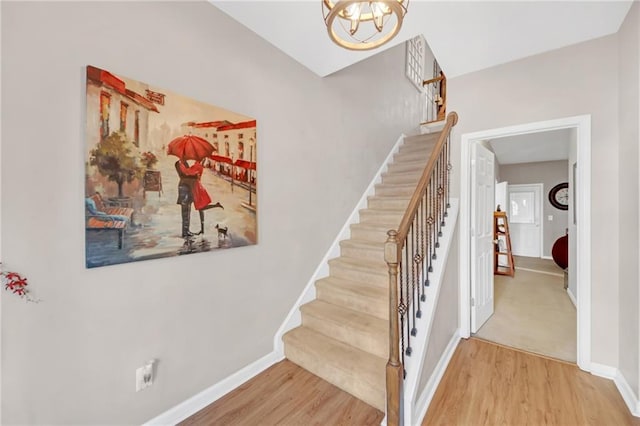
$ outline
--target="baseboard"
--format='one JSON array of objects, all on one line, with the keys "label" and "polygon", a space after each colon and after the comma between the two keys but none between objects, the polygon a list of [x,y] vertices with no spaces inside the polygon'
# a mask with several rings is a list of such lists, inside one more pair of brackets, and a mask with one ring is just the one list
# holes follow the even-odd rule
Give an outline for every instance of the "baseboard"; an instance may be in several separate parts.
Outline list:
[{"label": "baseboard", "polygon": [[550,256],[542,255],[544,256],[541,256],[542,259],[551,260],[552,260],[554,259]]},{"label": "baseboard", "polygon": [[570,288],[567,288],[566,290],[569,297],[575,308],[576,307],[577,309],[577,300],[574,294],[573,293]]},{"label": "baseboard", "polygon": [[184,420],[212,403],[282,359],[283,358],[274,351],[236,372],[219,382],[145,423],[144,425],[174,425]]},{"label": "baseboard", "polygon": [[616,386],[623,398],[632,415],[636,417],[640,417],[640,401],[633,390],[628,383],[620,371],[616,369],[616,374],[613,379]]},{"label": "baseboard", "polygon": [[614,380],[618,372],[617,368],[610,366],[602,364],[592,362],[590,365],[590,373],[597,376],[609,379]]},{"label": "baseboard", "polygon": [[381,182],[382,175],[386,170],[388,165],[398,151],[404,141],[405,135],[402,133],[370,182],[367,188],[347,219],[342,228],[334,240],[298,298],[274,336],[274,351],[284,357],[284,348],[282,337],[286,332],[301,325],[301,315],[299,310],[300,306],[315,299],[315,282],[319,279],[329,275],[328,260],[340,256],[340,241],[350,238],[350,226],[359,221],[359,211],[367,207],[368,197],[374,195],[375,191],[375,185]]},{"label": "baseboard", "polygon": [[443,376],[456,349],[461,338],[460,335],[460,329],[457,329],[454,333],[451,339],[437,364],[422,393],[416,403],[414,412],[416,413],[416,418],[418,421],[413,424],[422,424],[430,404]]}]

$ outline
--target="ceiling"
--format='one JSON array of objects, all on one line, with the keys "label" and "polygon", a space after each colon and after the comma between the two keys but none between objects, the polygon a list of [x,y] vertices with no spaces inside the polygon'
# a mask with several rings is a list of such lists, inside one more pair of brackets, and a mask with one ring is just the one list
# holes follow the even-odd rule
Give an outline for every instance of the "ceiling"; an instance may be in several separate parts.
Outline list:
[{"label": "ceiling", "polygon": [[493,139],[489,143],[496,157],[497,162],[501,165],[525,163],[548,161],[568,160],[569,156],[569,148],[572,135],[571,129],[562,129]]},{"label": "ceiling", "polygon": [[395,39],[379,49],[365,52],[354,52],[338,47],[329,39],[322,15],[321,0],[273,1],[252,1],[238,0],[230,1],[208,0],[215,6],[318,75],[325,76],[355,63],[380,51],[403,42],[419,34],[423,34],[445,74],[450,78],[533,55],[617,32],[633,1],[496,1],[441,1],[411,0],[401,31]]}]

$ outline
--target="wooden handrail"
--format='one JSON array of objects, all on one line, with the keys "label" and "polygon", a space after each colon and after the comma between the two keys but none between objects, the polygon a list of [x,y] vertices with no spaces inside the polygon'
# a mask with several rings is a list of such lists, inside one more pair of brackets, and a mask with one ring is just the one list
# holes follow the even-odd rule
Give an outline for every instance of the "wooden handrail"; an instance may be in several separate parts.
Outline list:
[{"label": "wooden handrail", "polygon": [[444,80],[445,78],[444,74],[438,77],[423,81],[423,86],[434,83],[440,81]]},{"label": "wooden handrail", "polygon": [[[384,257],[388,266],[389,282],[389,357],[386,367],[387,419],[387,425],[392,426],[400,425],[402,420],[402,402],[404,369],[400,347],[401,326],[399,318],[399,307],[402,296],[399,292],[400,283],[399,271],[402,267],[402,252],[407,240],[408,235],[431,180],[437,163],[443,153],[443,148],[447,145],[452,127],[456,125],[458,118],[457,113],[453,112],[447,116],[445,125],[438,139],[406,210],[398,230],[389,230],[384,249]],[[409,307],[405,305],[402,310],[406,311]],[[448,163],[444,166],[448,171]],[[419,259],[425,258],[420,254]],[[445,151],[446,155],[451,151]],[[446,216],[446,212],[442,213]]]},{"label": "wooden handrail", "polygon": [[458,116],[456,112],[451,112],[447,117],[445,125],[430,157],[407,208],[397,231],[396,241],[401,242],[398,246],[398,250],[402,249],[402,245],[407,236],[410,227],[421,200],[441,151],[446,142],[452,127],[455,126],[458,120]]}]

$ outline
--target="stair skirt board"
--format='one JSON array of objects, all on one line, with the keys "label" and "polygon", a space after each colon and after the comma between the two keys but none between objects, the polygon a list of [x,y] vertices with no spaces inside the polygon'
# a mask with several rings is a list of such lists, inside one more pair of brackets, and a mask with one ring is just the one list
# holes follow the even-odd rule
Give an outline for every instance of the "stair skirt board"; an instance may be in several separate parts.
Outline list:
[{"label": "stair skirt board", "polygon": [[[455,332],[449,345],[442,356],[441,362],[447,354],[447,350],[452,352],[447,357],[443,370],[439,373],[440,361],[436,367],[424,390],[418,389],[428,345],[430,338],[436,310],[452,243],[457,223],[459,206],[459,199],[451,199],[445,224],[443,228],[437,257],[433,264],[433,271],[431,275],[431,285],[425,289],[426,300],[423,306],[423,310],[426,314],[415,320],[419,338],[414,338],[413,351],[411,357],[405,357],[405,369],[407,373],[404,384],[404,412],[405,424],[417,424],[421,422],[439,382],[459,339],[459,331]],[[435,374],[441,374],[438,378]],[[455,340],[455,344],[451,343]]]},{"label": "stair skirt board", "polygon": [[282,324],[274,336],[274,351],[284,357],[284,344],[282,338],[285,333],[292,329],[301,325],[302,321],[301,313],[299,308],[304,304],[310,302],[316,298],[316,289],[315,285],[316,281],[329,275],[329,260],[340,256],[340,241],[351,238],[351,231],[350,226],[359,222],[359,212],[367,207],[368,197],[373,196],[377,184],[381,183],[383,173],[388,170],[386,168],[405,141],[406,135],[402,134],[397,140],[390,152],[375,175],[328,250],[298,298]]}]

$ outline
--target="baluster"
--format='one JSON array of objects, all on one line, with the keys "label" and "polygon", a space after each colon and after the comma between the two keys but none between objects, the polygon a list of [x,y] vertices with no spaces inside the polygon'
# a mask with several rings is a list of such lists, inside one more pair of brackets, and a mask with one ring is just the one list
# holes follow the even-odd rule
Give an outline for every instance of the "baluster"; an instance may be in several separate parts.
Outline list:
[{"label": "baluster", "polygon": [[410,356],[412,352],[411,343],[411,331],[410,318],[408,314],[408,310],[410,301],[409,298],[410,284],[409,251],[407,237],[405,237],[404,244],[404,250],[405,280],[404,287],[405,303],[404,301],[405,309],[406,339],[406,344],[405,355]]},{"label": "baluster", "polygon": [[445,162],[446,156],[444,149],[446,149],[446,142],[443,148],[443,150],[439,158],[440,169],[441,175],[440,179],[441,181],[442,194],[441,201],[442,210],[441,221],[441,227],[445,227],[446,207],[446,183],[445,179],[446,175],[446,166]]},{"label": "baluster", "polygon": [[447,208],[451,207],[450,204],[450,175],[452,167],[450,156],[450,135],[448,135],[447,138],[446,142],[447,152]]},{"label": "baluster", "polygon": [[414,242],[414,237],[416,234],[415,224],[416,226],[415,215],[414,220],[411,229],[410,236],[411,234],[410,241],[411,245],[410,258],[412,271],[411,276],[411,300],[410,300],[412,312],[412,319],[411,336],[416,336],[417,330],[415,324],[417,316],[415,296],[416,288],[416,277],[417,273],[416,269],[415,256],[416,248]]},{"label": "baluster", "polygon": [[[420,204],[420,221],[421,225],[420,240],[420,246],[421,250],[420,254],[421,258],[420,265],[421,278],[419,282],[423,285],[419,286],[421,292],[420,301],[425,303],[426,299],[425,291],[423,286],[426,281],[426,272],[425,268],[426,264],[425,255],[426,251],[424,233],[425,235],[426,221],[425,211],[426,199],[426,189]],[[420,312],[420,318],[421,316],[421,309]]]}]

